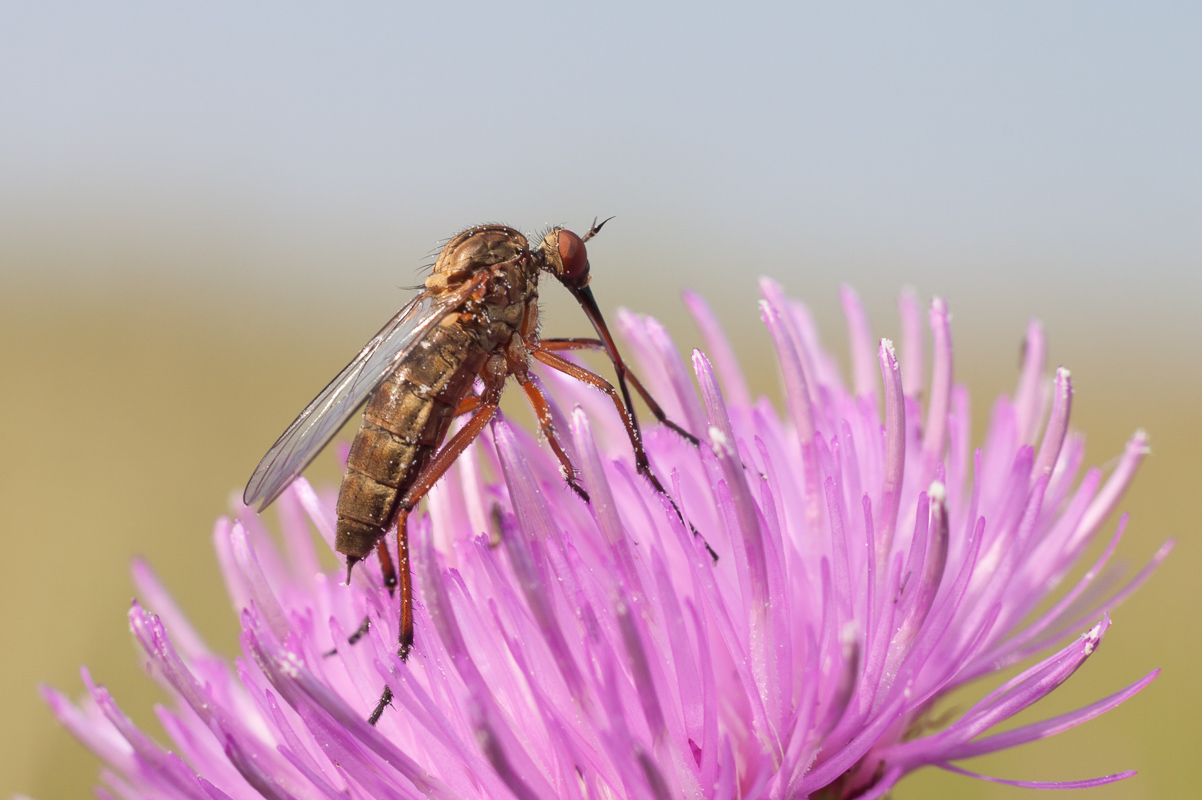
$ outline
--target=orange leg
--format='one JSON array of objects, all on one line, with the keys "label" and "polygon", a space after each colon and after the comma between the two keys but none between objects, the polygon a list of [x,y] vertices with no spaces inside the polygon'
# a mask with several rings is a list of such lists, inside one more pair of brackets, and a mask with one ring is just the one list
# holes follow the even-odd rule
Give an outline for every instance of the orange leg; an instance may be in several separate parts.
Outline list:
[{"label": "orange leg", "polygon": [[390,597],[394,594],[397,583],[397,574],[389,551],[387,547],[385,539],[382,538],[377,545],[377,554],[382,570],[384,583],[389,592]]},{"label": "orange leg", "polygon": [[[377,546],[377,553],[382,569],[385,585],[389,592],[390,596],[394,594],[398,581],[397,573],[392,561],[390,553],[384,540],[380,540]],[[454,413],[455,417],[478,411],[484,404],[482,398],[478,395],[470,395],[460,402]]]},{"label": "orange leg", "polygon": [[589,496],[577,479],[576,471],[567,454],[558,440],[556,431],[552,423],[549,402],[539,387],[532,381],[526,380],[521,385],[536,415],[540,428],[552,450],[560,462],[566,481],[571,489],[588,504]]},{"label": "orange leg", "polygon": [[406,660],[411,649],[414,636],[414,627],[412,597],[412,581],[407,522],[412,507],[400,507],[396,517],[397,535],[400,564],[401,605],[400,610],[400,622],[398,642],[398,651],[402,661]]},{"label": "orange leg", "polygon": [[413,643],[412,585],[407,526],[408,517],[417,504],[494,417],[498,409],[497,403],[482,402],[481,407],[461,430],[457,432],[419,472],[414,482],[400,499],[396,516],[398,548],[400,563],[401,611],[399,642],[399,653],[402,659],[406,660]]},{"label": "orange leg", "polygon": [[[398,653],[404,662],[412,649],[414,637],[413,590],[407,524],[409,515],[417,504],[494,417],[498,409],[498,403],[481,401],[480,408],[464,427],[457,432],[419,472],[414,483],[400,499],[396,516],[397,544],[400,561],[400,585],[401,593],[400,626],[398,641]],[[385,686],[378,704],[367,721],[374,726],[392,699],[391,690]]]},{"label": "orange leg", "polygon": [[480,409],[484,403],[482,398],[478,395],[473,394],[465,398],[459,404],[456,408],[453,415],[457,417],[465,414],[472,413]]},{"label": "orange leg", "polygon": [[609,396],[614,403],[625,427],[634,450],[637,471],[646,477],[659,492],[665,493],[664,489],[652,472],[641,439],[639,431],[616,388],[602,377],[551,352],[541,348],[541,343],[539,349],[532,350],[531,354],[538,360],[550,367],[594,387]]},{"label": "orange leg", "polygon": [[[669,428],[696,446],[700,445],[699,439],[669,419],[662,408],[629,368],[623,364],[625,375],[635,390],[646,404],[659,423]],[[605,344],[600,339],[571,337],[569,338],[545,339],[539,341],[539,345],[543,350],[558,351],[583,350],[583,349],[607,352]]]},{"label": "orange leg", "polygon": [[[638,428],[616,388],[602,377],[559,356],[554,353],[540,348],[532,350],[531,354],[537,359],[548,366],[596,388],[611,398],[623,422],[634,451],[637,471],[647,479],[654,489],[666,498],[683,524],[683,514],[653,472],[642,444]],[[704,545],[716,564],[718,555],[706,541]],[[690,525],[694,535],[700,537],[700,533]]]}]

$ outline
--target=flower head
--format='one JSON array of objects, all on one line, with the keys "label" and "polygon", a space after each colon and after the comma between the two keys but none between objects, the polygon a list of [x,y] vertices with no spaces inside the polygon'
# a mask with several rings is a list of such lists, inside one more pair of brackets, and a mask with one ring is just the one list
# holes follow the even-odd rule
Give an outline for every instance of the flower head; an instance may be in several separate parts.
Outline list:
[{"label": "flower head", "polygon": [[[85,671],[89,695],[78,707],[50,689],[45,693],[58,718],[106,762],[102,797],[271,798],[880,798],[906,773],[928,764],[963,772],[951,762],[1050,736],[1117,706],[1157,674],[1075,712],[991,735],[990,729],[1049,694],[1095,651],[1109,624],[1108,613],[1166,556],[1167,546],[1126,585],[1109,562],[1126,523],[1122,520],[1101,557],[1065,592],[1060,586],[1113,510],[1146,450],[1145,434],[1136,432],[1109,478],[1082,468],[1083,441],[1068,430],[1072,377],[1062,368],[1046,383],[1042,331],[1031,325],[1018,391],[997,401],[984,446],[971,450],[967,390],[954,383],[948,312],[940,299],[931,305],[932,378],[925,386],[920,312],[912,297],[903,297],[901,359],[888,339],[875,348],[862,308],[850,289],[843,294],[854,358],[850,388],[820,344],[806,309],[764,281],[761,310],[779,356],[787,407],[783,418],[764,400],[752,401],[725,339],[701,299],[686,297],[714,359],[694,351],[689,371],[659,323],[625,313],[620,323],[646,382],[671,416],[702,439],[700,449],[663,427],[647,430],[646,448],[686,520],[636,474],[620,421],[606,398],[555,373],[544,376],[558,427],[592,502],[566,491],[556,460],[525,431],[498,421],[430,494],[427,513],[411,523],[417,590],[416,648],[406,663],[396,656],[397,610],[376,566],[366,562],[347,586],[320,568],[309,528],[333,545],[333,503],[300,480],[281,499],[282,553],[248,508],[217,524],[214,542],[242,628],[242,655],[231,664],[210,652],[145,564],[133,565],[139,594],[129,618],[153,674],[176,699],[158,715],[173,744],[166,749],[138,730]],[[941,728],[932,729],[935,701],[967,682],[1040,658]],[[393,701],[374,727],[366,721],[386,685]],[[1026,785],[1051,788],[1101,785],[1130,773],[1083,781]]]}]

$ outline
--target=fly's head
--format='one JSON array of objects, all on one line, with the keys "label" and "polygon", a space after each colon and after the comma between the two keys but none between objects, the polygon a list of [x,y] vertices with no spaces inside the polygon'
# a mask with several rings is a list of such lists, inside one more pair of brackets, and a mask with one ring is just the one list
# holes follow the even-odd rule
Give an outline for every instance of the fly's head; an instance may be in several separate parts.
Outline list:
[{"label": "fly's head", "polygon": [[561,227],[552,228],[543,239],[539,251],[542,256],[542,266],[568,288],[571,293],[579,299],[585,294],[590,294],[588,287],[591,279],[586,247],[586,242],[593,238],[612,217],[598,223],[595,219],[589,230],[583,237]]},{"label": "fly's head", "polygon": [[542,268],[554,275],[568,290],[579,303],[600,337],[616,368],[625,394],[625,366],[589,286],[591,278],[586,248],[586,243],[596,235],[611,217],[599,223],[595,221],[588,232],[582,237],[573,232],[560,227],[553,228],[544,238],[540,246]]},{"label": "fly's head", "polygon": [[585,240],[573,232],[557,226],[547,233],[540,246],[544,268],[574,293],[588,286],[591,279],[587,254]]},{"label": "fly's head", "polygon": [[483,269],[520,258],[528,253],[528,241],[522,234],[512,228],[502,225],[483,225],[466,229],[452,238],[443,248],[425,285],[429,289],[437,291],[454,286],[477,275]]}]

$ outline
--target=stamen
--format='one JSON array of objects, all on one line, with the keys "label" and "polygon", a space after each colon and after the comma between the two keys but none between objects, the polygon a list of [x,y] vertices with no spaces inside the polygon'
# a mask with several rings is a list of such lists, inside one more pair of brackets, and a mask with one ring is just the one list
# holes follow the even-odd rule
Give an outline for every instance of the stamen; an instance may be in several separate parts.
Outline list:
[{"label": "stamen", "polygon": [[885,388],[885,462],[880,523],[877,527],[877,565],[883,567],[891,553],[904,473],[905,451],[905,406],[900,374],[892,343],[889,339],[881,339],[879,354],[880,368]]},{"label": "stamen", "polygon": [[683,300],[701,331],[706,344],[706,350],[720,377],[724,393],[732,405],[743,407],[751,407],[751,396],[731,345],[709,306],[701,296],[691,291],[684,291]]},{"label": "stamen", "polygon": [[877,386],[872,354],[873,350],[871,343],[873,338],[866,314],[857,293],[850,286],[844,285],[840,287],[840,295],[847,323],[850,345],[855,394],[859,397],[869,397],[875,402],[877,395]]},{"label": "stamen", "polygon": [[902,333],[900,349],[900,362],[905,367],[903,371],[903,390],[906,398],[920,399],[923,392],[923,377],[925,373],[924,352],[924,339],[918,300],[913,290],[908,288],[903,290],[899,297],[899,314],[901,318]]},{"label": "stamen", "polygon": [[948,435],[948,418],[950,409],[953,379],[953,366],[952,347],[949,322],[950,318],[945,301],[937,297],[932,302],[930,313],[930,323],[934,342],[933,365],[930,398],[923,442],[923,449],[928,461],[928,471],[933,473],[934,465],[945,457]]},{"label": "stamen", "polygon": [[1068,429],[1073,391],[1071,376],[1068,370],[1062,367],[1057,370],[1054,384],[1053,405],[1044,436],[1034,463],[1032,479],[1036,479],[1042,475],[1050,476],[1055,466]]}]

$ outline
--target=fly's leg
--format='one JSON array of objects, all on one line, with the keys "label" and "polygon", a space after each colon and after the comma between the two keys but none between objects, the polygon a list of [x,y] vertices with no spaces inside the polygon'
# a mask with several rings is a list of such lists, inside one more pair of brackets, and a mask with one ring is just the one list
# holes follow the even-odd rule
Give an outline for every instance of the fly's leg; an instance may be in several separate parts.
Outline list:
[{"label": "fly's leg", "polygon": [[[552,425],[548,401],[537,385],[527,379],[522,385],[539,421],[540,427],[561,464],[570,487],[587,503],[590,497],[576,478],[575,470],[559,441]],[[412,643],[411,587],[402,586],[401,652],[404,659]],[[377,554],[390,597],[394,595],[398,580],[398,575],[385,540],[381,540],[377,546]],[[404,507],[403,497],[397,514],[398,548],[403,567],[402,580],[408,581],[407,567],[408,561],[406,523],[410,510]],[[454,416],[477,413],[487,405],[481,395],[470,395],[459,403],[454,412]],[[366,634],[370,627],[370,618],[365,617],[358,629],[347,638],[348,644],[353,645]],[[451,457],[447,468],[478,433],[473,434]],[[495,529],[489,537],[495,545],[501,540]],[[337,654],[337,647],[323,654],[328,657]],[[444,450],[448,450],[456,443],[457,437],[449,442]],[[440,472],[430,482],[431,486],[441,476]],[[414,507],[421,500],[419,495],[413,502]],[[494,527],[499,530],[499,524],[494,519]],[[478,426],[483,429],[486,420]]]},{"label": "fly's leg", "polygon": [[[386,540],[382,538],[377,544],[376,552],[381,568],[384,584],[388,591],[390,597],[394,596],[398,581],[398,577]],[[358,629],[348,637],[347,643],[353,646],[367,633],[370,627],[370,617],[365,617]],[[329,653],[333,654],[336,650]]]},{"label": "fly's leg", "polygon": [[[388,590],[390,597],[394,596],[398,581],[398,575],[386,543],[383,539],[377,545],[377,554],[381,567],[384,584]],[[454,412],[455,416],[477,412],[483,406],[483,399],[478,395],[470,395],[459,403]],[[348,644],[353,645],[366,634],[370,626],[370,618],[365,618],[359,627],[348,639]],[[338,653],[336,648],[323,655],[329,656]]]},{"label": "fly's leg", "polygon": [[393,694],[389,686],[384,687],[381,697],[372,713],[368,719],[369,724],[373,726],[377,723],[386,707],[392,704]]},{"label": "fly's leg", "polygon": [[[700,442],[698,438],[668,418],[662,408],[629,368],[623,363],[625,374],[631,385],[646,404],[659,423],[672,430],[695,446],[699,446]],[[544,339],[539,342],[540,347],[545,350],[555,351],[588,350],[607,352],[605,344],[600,339],[572,337],[568,338]]]},{"label": "fly's leg", "polygon": [[[364,636],[370,631],[370,617],[365,617],[363,621],[355,631],[351,635],[347,637],[347,644],[353,646]],[[332,657],[338,653],[338,648],[336,647],[321,654],[324,657]]]},{"label": "fly's leg", "polygon": [[[666,417],[666,414],[629,368],[622,364],[627,378],[649,408],[659,423],[679,434],[693,445],[700,447],[699,439]],[[546,349],[556,351],[588,349],[607,352],[606,346],[601,340],[588,338],[571,337],[543,340],[539,343]],[[744,464],[744,470],[748,467]]]},{"label": "fly's leg", "polygon": [[473,394],[461,401],[454,411],[453,416],[457,417],[462,415],[476,412],[485,404],[481,396]]},{"label": "fly's leg", "polygon": [[352,645],[356,644],[359,640],[369,632],[370,628],[370,619],[368,616],[356,630],[347,639],[348,644]]},{"label": "fly's leg", "polygon": [[576,471],[567,454],[558,440],[556,431],[553,426],[549,402],[539,387],[532,380],[519,380],[529,402],[535,413],[540,428],[550,447],[560,462],[563,473],[568,485],[586,503],[590,502],[588,494],[577,479]]},{"label": "fly's leg", "polygon": [[[551,352],[543,349],[539,348],[531,350],[531,354],[542,363],[589,385],[608,395],[614,403],[623,422],[634,451],[637,471],[647,479],[654,489],[666,498],[682,523],[687,524],[680,509],[652,471],[648,458],[644,449],[637,426],[615,387],[602,377]],[[719,556],[695,528],[691,526],[694,535],[702,539],[707,551],[716,564]]]},{"label": "fly's leg", "polygon": [[382,538],[377,545],[377,556],[380,563],[383,575],[384,585],[388,590],[390,597],[394,595],[397,584],[397,574],[389,551],[387,547],[386,540]]},{"label": "fly's leg", "polygon": [[589,385],[608,395],[615,404],[629,437],[635,454],[637,471],[646,477],[659,492],[667,494],[651,470],[648,458],[642,445],[640,433],[616,388],[602,377],[551,352],[543,349],[540,342],[539,348],[530,351],[534,358],[554,369]]},{"label": "fly's leg", "polygon": [[403,506],[397,512],[396,521],[397,541],[400,564],[400,577],[401,595],[400,618],[398,641],[398,653],[403,661],[407,660],[414,638],[414,628],[412,598],[412,579],[407,522],[413,506]]},{"label": "fly's leg", "polygon": [[[406,660],[412,648],[414,638],[413,591],[407,524],[409,515],[420,501],[498,412],[497,398],[491,396],[488,401],[482,401],[479,409],[474,415],[419,472],[413,484],[400,499],[396,516],[397,543],[400,562],[400,579],[401,599],[398,653],[402,661]],[[369,718],[369,722],[374,725],[393,698],[391,690],[385,687],[375,709]]]},{"label": "fly's leg", "polygon": [[457,432],[420,471],[414,482],[399,501],[396,515],[398,550],[400,561],[401,617],[399,641],[399,655],[405,661],[412,646],[413,634],[412,583],[407,526],[408,517],[414,508],[493,418],[499,407],[496,402],[483,402],[480,408],[462,429]]}]

